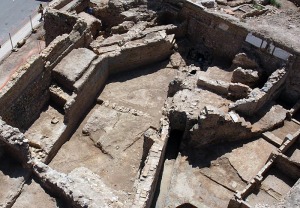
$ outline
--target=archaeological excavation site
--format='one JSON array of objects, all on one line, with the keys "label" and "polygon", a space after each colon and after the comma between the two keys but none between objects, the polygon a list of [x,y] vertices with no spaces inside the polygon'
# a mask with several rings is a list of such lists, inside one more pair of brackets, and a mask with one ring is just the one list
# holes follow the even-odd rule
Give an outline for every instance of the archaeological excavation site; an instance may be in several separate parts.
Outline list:
[{"label": "archaeological excavation site", "polygon": [[54,0],[48,5],[42,24],[20,44],[18,49],[0,62],[0,207],[7,208],[199,208],[205,207],[218,208],[289,208],[300,207],[300,0]]}]

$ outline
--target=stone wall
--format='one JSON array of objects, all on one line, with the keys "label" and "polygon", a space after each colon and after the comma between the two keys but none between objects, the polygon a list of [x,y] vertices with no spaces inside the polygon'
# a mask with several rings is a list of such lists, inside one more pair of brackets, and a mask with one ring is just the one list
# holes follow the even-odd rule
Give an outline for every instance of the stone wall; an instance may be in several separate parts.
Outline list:
[{"label": "stone wall", "polygon": [[115,53],[113,52],[108,55],[110,56],[109,63],[109,69],[111,74],[119,73],[119,72],[136,68],[157,62],[168,58],[173,52],[172,50],[173,46],[173,41],[174,35],[166,35],[165,31],[161,31],[156,33],[151,33],[141,40],[132,41],[127,43],[122,47],[120,51]]},{"label": "stone wall", "polygon": [[247,35],[247,30],[242,27],[234,24],[226,19],[230,18],[225,16],[222,18],[205,10],[200,6],[189,1],[185,1],[184,5],[179,15],[183,17],[188,20],[188,28],[187,35],[189,39],[193,42],[197,44],[203,44],[209,48],[213,50],[213,55],[216,57],[220,57],[224,58],[228,60],[232,60],[234,56],[238,53]]},{"label": "stone wall", "polygon": [[194,125],[193,128],[189,130],[187,134],[187,139],[183,142],[187,147],[196,148],[227,141],[235,141],[239,140],[248,139],[255,136],[251,131],[251,125],[247,123],[239,117],[235,113],[231,112],[229,113],[225,113],[221,111],[217,108],[213,106],[206,106],[200,113],[197,124]]},{"label": "stone wall", "polygon": [[66,12],[59,11],[57,10],[49,9],[45,14],[44,18],[44,22],[45,36],[46,45],[49,45],[51,41],[52,41],[58,36],[66,33],[69,34],[72,30],[77,20],[77,17]]},{"label": "stone wall", "polygon": [[0,118],[0,145],[4,145],[5,146],[5,150],[10,153],[10,155],[19,161],[23,166],[24,167],[30,167],[29,163],[31,159],[31,156],[29,150],[29,146],[28,141],[25,137],[23,133],[21,133],[18,129],[11,126],[7,124]]},{"label": "stone wall", "polygon": [[256,88],[250,92],[249,96],[247,98],[238,100],[234,103],[230,104],[230,109],[242,113],[242,114],[251,116],[258,112],[261,108],[271,101],[276,99],[280,94],[282,91],[287,77],[287,73],[285,69],[279,69],[274,72],[271,75],[268,79],[268,80],[265,84],[261,89]]},{"label": "stone wall", "polygon": [[161,119],[161,132],[154,134],[149,136],[153,143],[150,149],[143,168],[140,175],[136,181],[137,186],[136,187],[136,192],[135,197],[132,208],[147,208],[151,207],[152,202],[156,188],[159,176],[162,170],[164,162],[164,158],[166,150],[167,143],[169,138],[169,134],[170,128],[168,119],[164,118],[165,119]]},{"label": "stone wall", "polygon": [[296,56],[295,59],[291,69],[288,76],[286,84],[286,87],[283,93],[283,99],[284,99],[290,102],[295,103],[300,99],[300,81],[299,83],[300,77],[300,56]]},{"label": "stone wall", "polygon": [[80,20],[72,28],[72,30],[69,35],[65,34],[57,37],[49,46],[42,51],[40,55],[33,57],[17,70],[12,78],[1,92],[0,97],[0,104],[3,106],[0,110],[0,115],[4,121],[10,125],[18,128],[22,131],[26,130],[38,117],[43,107],[48,103],[50,96],[49,89],[51,82],[51,71],[56,64],[66,55],[75,48],[82,47],[89,44],[91,39],[91,35],[86,23],[85,23]]},{"label": "stone wall", "polygon": [[230,62],[237,53],[243,51],[251,54],[256,59],[260,66],[264,69],[263,73],[268,76],[273,73],[277,69],[289,64],[289,77],[287,78],[286,89],[283,93],[283,97],[291,102],[296,102],[300,97],[300,89],[298,83],[300,64],[300,53],[294,49],[280,43],[280,40],[271,38],[265,38],[260,34],[252,34],[252,28],[249,26],[239,21],[238,19],[226,14],[215,13],[197,4],[190,1],[185,1],[177,15],[182,19],[186,19],[188,23],[187,36],[194,44],[203,44],[212,50],[215,58],[221,58]]},{"label": "stone wall", "polygon": [[50,70],[45,70],[43,60],[41,56],[37,56],[32,58],[25,64],[21,67],[15,73],[10,81],[1,92],[0,99],[0,105],[4,107],[0,107],[0,115],[4,121],[10,125],[18,128],[22,131],[28,128],[38,117],[40,113],[42,108],[46,105],[48,101],[50,96],[48,88],[49,88],[51,80],[51,74]]}]

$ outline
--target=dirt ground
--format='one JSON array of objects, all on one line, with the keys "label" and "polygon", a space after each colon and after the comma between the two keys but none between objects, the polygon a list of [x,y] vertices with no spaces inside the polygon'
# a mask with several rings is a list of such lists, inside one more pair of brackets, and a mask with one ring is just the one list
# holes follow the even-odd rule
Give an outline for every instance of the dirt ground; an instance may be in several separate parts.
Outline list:
[{"label": "dirt ground", "polygon": [[[236,191],[241,191],[256,174],[263,167],[271,152],[277,149],[262,138],[260,139],[244,142],[236,142],[216,145],[196,152],[181,153],[176,160],[177,162],[177,167],[175,164],[169,190],[169,194],[165,199],[164,206],[169,207],[174,207],[187,201],[196,206],[220,207],[227,207],[228,203],[230,199]],[[183,192],[183,190],[189,190],[192,192]]]},{"label": "dirt ground", "polygon": [[143,140],[143,133],[151,126],[158,127],[161,116],[163,104],[167,94],[168,84],[175,75],[175,69],[163,68],[164,64],[156,65],[133,71],[129,73],[119,75],[114,78],[109,80],[102,92],[98,100],[104,101],[100,104],[96,104],[86,117],[69,141],[64,144],[49,166],[61,172],[68,173],[77,167],[83,166],[88,168],[100,176],[107,185],[119,193],[118,197],[123,204],[127,204],[134,198],[134,183],[142,164],[144,138]]},{"label": "dirt ground", "polygon": [[[106,186],[115,191],[119,202],[127,208],[134,200],[137,179],[144,164],[145,158],[148,154],[143,134],[149,127],[159,128],[165,102],[167,98],[169,82],[180,72],[172,68],[168,60],[149,66],[140,68],[132,71],[111,76],[102,91],[97,98],[93,98],[95,103],[78,127],[72,136],[60,149],[48,166],[62,173],[69,173],[76,168],[85,167],[101,177]],[[172,208],[185,203],[190,203],[198,207],[213,207],[220,208],[227,207],[230,199],[239,191],[243,190],[251,180],[262,168],[276,147],[264,139],[260,137],[242,141],[222,143],[201,149],[193,150],[179,149],[180,144],[175,145],[172,153],[167,152],[158,192],[155,198],[155,208]],[[61,201],[45,191],[33,178],[29,179],[29,173],[24,171],[19,164],[2,154],[0,145],[0,206],[12,197],[18,197],[12,208],[31,207],[66,207]],[[280,42],[300,50],[299,36],[300,32],[300,9],[288,0],[278,0],[282,5],[280,9],[270,6],[268,11],[262,15],[244,19],[253,29],[268,37],[272,34]],[[197,120],[200,112],[206,105],[213,105],[226,114],[229,110],[229,105],[232,101],[223,96],[196,86],[198,76],[206,76],[212,79],[230,82],[232,77],[232,72],[221,67],[211,66],[205,71],[198,71],[193,81],[195,81],[193,89],[185,88],[174,95],[173,101],[176,105],[176,110],[180,111]],[[33,157],[39,159],[44,157],[44,152],[49,153],[55,143],[59,138],[66,127],[63,121],[64,115],[49,104],[25,134],[29,138]],[[244,200],[254,207],[262,202],[266,204],[273,205],[279,202],[295,183],[285,173],[273,167],[264,178],[261,187]],[[31,35],[24,46],[10,56],[0,64],[0,91],[14,71],[23,64],[32,56],[40,52],[45,46],[43,41],[37,41],[42,35],[44,31],[40,30],[35,34]],[[292,121],[285,121],[282,126],[272,131],[274,135],[283,140],[286,135],[295,133],[299,129],[299,125]],[[259,121],[257,129],[263,129],[273,125],[272,121],[276,121],[276,113],[272,112]],[[286,154],[294,161],[299,162],[300,152],[300,146],[297,142]],[[279,107],[278,115],[286,117],[286,109]]]}]

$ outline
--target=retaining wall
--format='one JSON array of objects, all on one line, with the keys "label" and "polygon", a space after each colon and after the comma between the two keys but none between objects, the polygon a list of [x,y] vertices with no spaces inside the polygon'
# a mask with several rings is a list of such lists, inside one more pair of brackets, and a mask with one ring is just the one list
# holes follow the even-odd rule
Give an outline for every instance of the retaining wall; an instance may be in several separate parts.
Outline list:
[{"label": "retaining wall", "polygon": [[12,78],[1,92],[0,99],[0,105],[2,106],[0,109],[0,115],[5,122],[10,125],[19,128],[22,132],[26,129],[31,125],[33,121],[37,119],[40,113],[42,108],[46,105],[48,101],[50,96],[48,88],[49,88],[51,81],[51,71],[44,68],[44,63],[42,58],[40,55],[31,58],[28,62],[18,69],[15,73]]}]

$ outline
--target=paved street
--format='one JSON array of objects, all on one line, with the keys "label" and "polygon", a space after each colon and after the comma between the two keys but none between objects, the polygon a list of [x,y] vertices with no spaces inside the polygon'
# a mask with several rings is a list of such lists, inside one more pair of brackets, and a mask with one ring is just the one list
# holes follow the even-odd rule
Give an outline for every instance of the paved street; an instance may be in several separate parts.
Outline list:
[{"label": "paved street", "polygon": [[45,7],[47,4],[47,0],[39,0],[41,1],[35,0],[0,0],[0,43],[1,45],[10,38],[8,34],[9,32],[13,35],[14,34],[20,29],[28,22],[29,22],[29,15],[30,15],[34,16],[37,12],[38,7],[41,2]]}]

